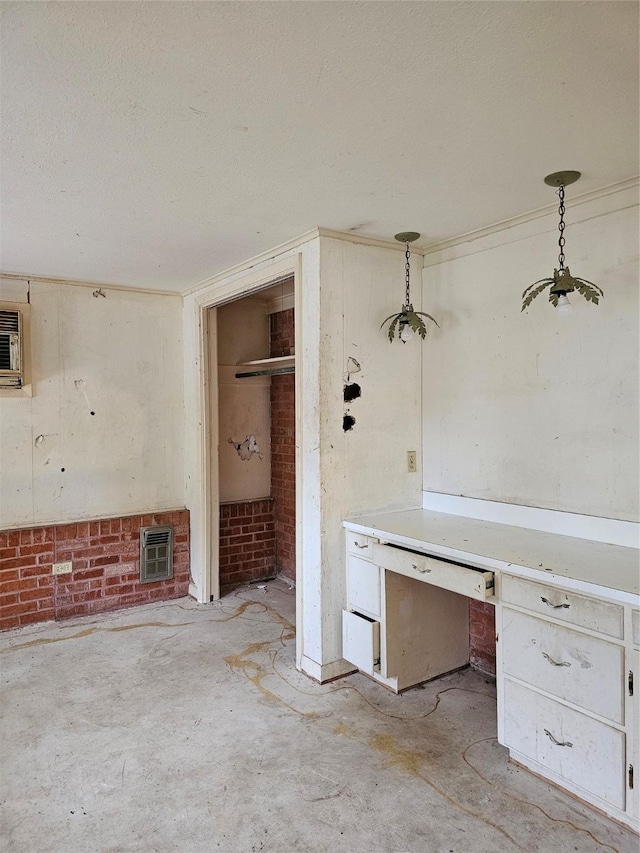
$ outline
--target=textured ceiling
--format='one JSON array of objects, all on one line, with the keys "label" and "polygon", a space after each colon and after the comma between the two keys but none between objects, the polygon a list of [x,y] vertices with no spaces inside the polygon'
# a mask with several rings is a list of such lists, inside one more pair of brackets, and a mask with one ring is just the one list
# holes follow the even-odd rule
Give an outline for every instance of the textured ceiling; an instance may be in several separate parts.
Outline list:
[{"label": "textured ceiling", "polygon": [[180,291],[234,264],[319,226],[390,239],[398,230],[419,230],[423,247],[555,202],[542,178],[559,169],[580,169],[584,177],[571,192],[581,194],[635,176],[638,171],[638,3],[632,2],[521,2],[2,2],[2,270],[10,272]]}]

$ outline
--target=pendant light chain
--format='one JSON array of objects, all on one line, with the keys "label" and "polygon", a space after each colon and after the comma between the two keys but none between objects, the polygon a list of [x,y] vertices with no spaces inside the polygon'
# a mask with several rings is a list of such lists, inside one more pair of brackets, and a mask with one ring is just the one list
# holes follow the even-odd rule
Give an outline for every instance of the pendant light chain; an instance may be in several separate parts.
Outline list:
[{"label": "pendant light chain", "polygon": [[573,170],[564,170],[547,175],[543,182],[548,186],[554,187],[559,198],[558,212],[559,216],[558,233],[558,268],[553,270],[553,275],[540,279],[527,287],[522,294],[522,311],[528,308],[534,299],[548,288],[549,301],[558,311],[559,315],[564,315],[571,309],[567,294],[577,293],[588,302],[598,305],[600,300],[604,295],[602,288],[590,281],[571,274],[569,267],[565,265],[565,187],[574,183],[581,177],[581,173]]},{"label": "pendant light chain", "polygon": [[405,269],[406,290],[405,299],[405,308],[409,308],[410,302],[410,246],[409,242],[406,242],[406,247],[405,256],[406,260]]},{"label": "pendant light chain", "polygon": [[564,250],[565,243],[564,232],[565,228],[564,217],[565,212],[564,197],[565,199],[564,185],[560,185],[558,192],[560,202],[558,210],[560,219],[558,227],[559,233],[559,241],[558,239],[559,253],[558,259],[559,261],[559,271],[564,271],[564,263],[565,259]]}]

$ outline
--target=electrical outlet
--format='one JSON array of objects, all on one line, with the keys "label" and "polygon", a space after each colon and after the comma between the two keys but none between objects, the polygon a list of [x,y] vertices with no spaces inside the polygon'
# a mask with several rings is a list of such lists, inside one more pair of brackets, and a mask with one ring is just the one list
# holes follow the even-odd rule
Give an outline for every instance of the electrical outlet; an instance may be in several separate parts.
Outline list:
[{"label": "electrical outlet", "polygon": [[407,451],[407,469],[409,473],[417,473],[417,453],[414,449],[410,451]]},{"label": "electrical outlet", "polygon": [[52,569],[53,575],[67,574],[72,572],[72,561],[66,561],[64,562],[54,563]]}]

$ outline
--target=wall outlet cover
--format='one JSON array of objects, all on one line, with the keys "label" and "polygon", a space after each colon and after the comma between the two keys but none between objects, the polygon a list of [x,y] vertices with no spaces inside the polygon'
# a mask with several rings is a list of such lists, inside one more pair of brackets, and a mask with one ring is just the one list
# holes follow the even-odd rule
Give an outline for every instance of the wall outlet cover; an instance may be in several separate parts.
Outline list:
[{"label": "wall outlet cover", "polygon": [[53,575],[67,574],[72,572],[72,561],[66,561],[64,562],[54,563],[52,569]]},{"label": "wall outlet cover", "polygon": [[413,473],[417,472],[417,453],[414,449],[410,451],[407,451],[407,469],[409,473]]}]

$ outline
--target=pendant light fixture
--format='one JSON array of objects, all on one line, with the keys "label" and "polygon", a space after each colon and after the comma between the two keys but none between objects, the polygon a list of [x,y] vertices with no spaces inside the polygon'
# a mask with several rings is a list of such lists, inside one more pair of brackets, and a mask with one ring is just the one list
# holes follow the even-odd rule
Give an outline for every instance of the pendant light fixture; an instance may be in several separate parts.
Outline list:
[{"label": "pendant light fixture", "polygon": [[558,210],[559,214],[559,243],[558,269],[554,269],[553,277],[545,278],[538,281],[526,288],[522,295],[522,311],[526,309],[536,297],[549,286],[549,300],[558,310],[560,316],[570,314],[573,310],[567,294],[577,291],[588,301],[598,305],[599,298],[604,296],[602,289],[590,281],[572,276],[569,267],[564,265],[565,259],[564,251],[565,241],[564,235],[565,225],[564,221],[565,207],[564,203],[565,195],[565,186],[572,184],[580,178],[581,173],[576,171],[562,171],[547,175],[544,179],[545,184],[556,187],[560,202]]},{"label": "pendant light fixture", "polygon": [[414,311],[410,296],[410,244],[419,238],[421,234],[414,232],[402,232],[395,235],[394,239],[405,244],[405,301],[399,313],[391,315],[384,320],[380,327],[381,328],[391,320],[387,334],[391,343],[396,333],[401,341],[405,343],[413,337],[414,332],[418,333],[423,340],[426,336],[427,328],[422,316],[438,325],[437,321],[426,312]]}]

